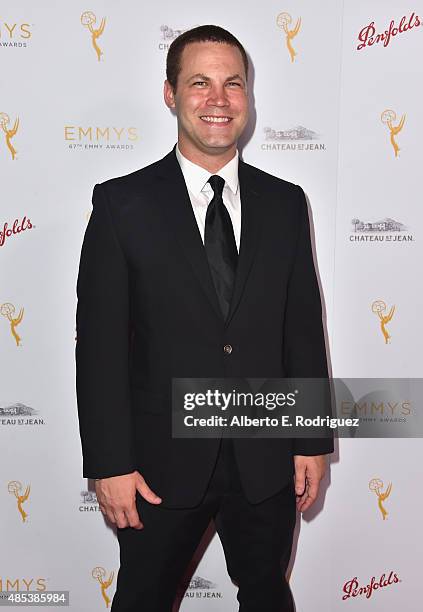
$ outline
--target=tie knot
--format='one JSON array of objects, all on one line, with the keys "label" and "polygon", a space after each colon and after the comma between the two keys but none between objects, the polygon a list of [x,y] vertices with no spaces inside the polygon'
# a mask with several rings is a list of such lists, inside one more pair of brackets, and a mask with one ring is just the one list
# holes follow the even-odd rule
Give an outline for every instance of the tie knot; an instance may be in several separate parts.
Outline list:
[{"label": "tie knot", "polygon": [[211,175],[208,181],[213,191],[215,196],[219,196],[222,197],[223,189],[225,184],[225,180],[221,177],[217,175]]}]

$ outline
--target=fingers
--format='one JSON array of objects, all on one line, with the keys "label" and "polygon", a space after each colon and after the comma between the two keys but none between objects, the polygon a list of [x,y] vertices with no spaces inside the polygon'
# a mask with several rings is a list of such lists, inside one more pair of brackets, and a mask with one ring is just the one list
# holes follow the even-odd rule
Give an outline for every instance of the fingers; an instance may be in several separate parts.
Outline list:
[{"label": "fingers", "polygon": [[96,481],[96,493],[100,509],[103,514],[108,520],[119,528],[131,527],[137,529],[142,529],[144,526],[137,511],[136,502],[136,492],[138,491],[147,502],[154,504],[159,504],[162,500],[149,487],[140,473],[136,471],[132,473],[120,476],[103,479]]},{"label": "fingers", "polygon": [[119,528],[131,527],[137,529],[142,529],[144,526],[141,521],[134,502],[131,506],[126,509],[119,509],[115,508],[111,505],[99,504],[101,512],[111,523],[116,525]]},{"label": "fingers", "polygon": [[161,503],[162,499],[153,492],[147,484],[143,477],[140,474],[136,483],[136,487],[141,496],[148,502],[153,504],[157,504]]},{"label": "fingers", "polygon": [[313,481],[311,482],[307,481],[305,493],[301,496],[297,496],[297,507],[298,511],[303,512],[310,508],[312,504],[316,501],[318,494],[319,485],[318,481]]},{"label": "fingers", "polygon": [[306,501],[308,496],[307,491],[305,491],[303,495],[297,495],[296,498],[296,506],[298,511],[301,512],[303,511],[303,507]]},{"label": "fingers", "polygon": [[135,529],[142,529],[144,526],[141,521],[134,503],[128,510],[114,513],[114,522],[118,528],[122,528],[131,527]]},{"label": "fingers", "polygon": [[320,481],[323,477],[325,472],[326,462],[325,456],[313,456],[309,457],[299,456],[295,456],[295,487],[297,507],[298,511],[303,512],[310,508],[312,504],[316,501],[318,494]]},{"label": "fingers", "polygon": [[304,494],[306,484],[305,477],[306,470],[305,465],[297,465],[295,471],[295,491],[297,496],[300,496]]}]

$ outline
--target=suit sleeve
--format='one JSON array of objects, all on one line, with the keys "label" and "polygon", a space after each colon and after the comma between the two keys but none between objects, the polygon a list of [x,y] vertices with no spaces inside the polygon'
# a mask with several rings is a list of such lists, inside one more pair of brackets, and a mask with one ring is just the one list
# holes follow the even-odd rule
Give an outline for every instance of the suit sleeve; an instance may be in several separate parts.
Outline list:
[{"label": "suit sleeve", "polygon": [[[289,281],[284,323],[284,366],[288,377],[299,378],[328,378],[327,360],[322,317],[322,310],[320,294],[313,258],[310,235],[310,229],[306,199],[302,188],[298,186],[299,225],[297,249]],[[333,452],[333,437],[325,439],[320,438],[293,438],[293,455],[319,455]]]},{"label": "suit sleeve", "polygon": [[79,424],[83,458],[83,476],[90,478],[103,478],[129,473],[135,470],[134,464],[132,432],[132,420],[128,369],[129,325],[128,271],[126,261],[113,225],[106,192],[102,185],[96,185],[93,194],[93,210],[84,237],[81,254],[77,284],[77,298],[76,327],[77,331],[76,354],[76,384]]}]

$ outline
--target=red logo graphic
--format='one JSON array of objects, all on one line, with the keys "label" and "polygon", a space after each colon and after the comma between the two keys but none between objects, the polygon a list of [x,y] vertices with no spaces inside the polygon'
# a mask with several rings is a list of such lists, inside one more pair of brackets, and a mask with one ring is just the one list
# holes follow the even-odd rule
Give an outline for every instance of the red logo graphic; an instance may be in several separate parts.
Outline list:
[{"label": "red logo graphic", "polygon": [[355,577],[344,584],[343,589],[344,594],[341,600],[346,600],[352,597],[354,598],[363,594],[368,599],[370,599],[374,591],[380,588],[383,588],[401,581],[395,572],[391,571],[387,579],[384,573],[377,582],[375,576],[372,577],[370,583],[365,586],[360,586],[357,577]]},{"label": "red logo graphic", "polygon": [[27,219],[25,215],[20,224],[18,218],[14,221],[13,225],[10,229],[7,222],[5,222],[3,228],[0,232],[0,248],[5,244],[6,239],[15,234],[18,234],[28,229],[32,229],[33,226],[29,218]]},{"label": "red logo graphic", "polygon": [[359,32],[358,37],[360,43],[357,47],[357,50],[360,50],[367,46],[371,46],[382,41],[384,47],[387,47],[391,41],[393,37],[397,36],[398,34],[406,32],[414,28],[422,25],[422,21],[420,17],[413,12],[406,23],[406,16],[402,17],[398,26],[395,26],[395,19],[390,21],[389,28],[382,33],[376,33],[376,29],[373,21]]}]

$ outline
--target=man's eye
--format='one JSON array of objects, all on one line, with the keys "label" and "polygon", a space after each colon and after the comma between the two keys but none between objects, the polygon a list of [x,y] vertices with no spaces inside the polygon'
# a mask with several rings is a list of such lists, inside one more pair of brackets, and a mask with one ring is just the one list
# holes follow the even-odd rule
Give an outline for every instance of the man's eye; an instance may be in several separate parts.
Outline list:
[{"label": "man's eye", "polygon": [[203,85],[207,83],[204,81],[198,81],[193,83],[195,84],[193,85]]},{"label": "man's eye", "polygon": [[238,82],[228,82],[229,85],[233,85],[240,86],[240,83]]}]

